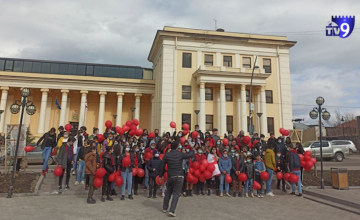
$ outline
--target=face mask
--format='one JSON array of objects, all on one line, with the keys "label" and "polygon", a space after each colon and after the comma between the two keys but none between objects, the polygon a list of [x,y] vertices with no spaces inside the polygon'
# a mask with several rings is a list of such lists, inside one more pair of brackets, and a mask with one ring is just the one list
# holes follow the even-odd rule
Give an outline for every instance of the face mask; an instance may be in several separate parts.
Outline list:
[{"label": "face mask", "polygon": [[181,145],[177,147],[180,149],[182,149],[182,145]]},{"label": "face mask", "polygon": [[220,145],[221,143],[222,142],[217,142],[217,145]]},{"label": "face mask", "polygon": [[224,155],[225,158],[229,157],[227,156],[229,155]]},{"label": "face mask", "polygon": [[139,152],[139,149],[135,149],[135,152]]},{"label": "face mask", "polygon": [[186,152],[189,152],[191,150],[187,149],[186,148]]},{"label": "face mask", "polygon": [[159,154],[155,154],[155,157],[159,157]]},{"label": "face mask", "polygon": [[97,136],[99,133],[100,132],[96,132]]},{"label": "face mask", "polygon": [[178,137],[182,137],[182,134],[178,134]]},{"label": "face mask", "polygon": [[200,154],[204,153],[200,150],[200,151],[197,152]]},{"label": "face mask", "polygon": [[158,136],[158,133],[155,133],[155,136]]},{"label": "face mask", "polygon": [[264,140],[264,138],[261,138],[261,140]]},{"label": "face mask", "polygon": [[279,140],[278,143],[281,143],[281,140]]},{"label": "face mask", "polygon": [[200,139],[200,136],[198,136],[197,139]]},{"label": "face mask", "polygon": [[147,137],[143,137],[143,140],[147,140]]},{"label": "face mask", "polygon": [[199,131],[199,129],[194,129],[197,131]]},{"label": "face mask", "polygon": [[114,137],[109,137],[109,140],[112,140],[113,138]]},{"label": "face mask", "polygon": [[130,148],[126,148],[126,151],[130,151]]},{"label": "face mask", "polygon": [[282,154],[277,154],[277,157],[280,157],[281,155]]},{"label": "face mask", "polygon": [[206,135],[206,138],[209,138],[209,135]]},{"label": "face mask", "polygon": [[248,160],[246,161],[249,163],[252,161]]},{"label": "face mask", "polygon": [[230,151],[233,153],[236,151],[232,150]]},{"label": "face mask", "polygon": [[237,153],[234,155],[237,157],[239,157],[239,154]]},{"label": "face mask", "polygon": [[150,146],[152,150],[153,148],[154,150],[155,146]]},{"label": "face mask", "polygon": [[144,147],[141,147],[142,150],[144,150]]},{"label": "face mask", "polygon": [[64,138],[68,138],[68,135],[64,135]]},{"label": "face mask", "polygon": [[80,136],[83,136],[83,133],[81,133]]}]

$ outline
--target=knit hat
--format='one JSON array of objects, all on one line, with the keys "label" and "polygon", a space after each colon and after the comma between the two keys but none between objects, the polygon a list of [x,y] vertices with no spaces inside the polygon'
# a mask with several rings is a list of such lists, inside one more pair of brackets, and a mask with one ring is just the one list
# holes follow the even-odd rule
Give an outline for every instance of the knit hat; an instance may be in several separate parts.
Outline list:
[{"label": "knit hat", "polygon": [[150,143],[150,145],[155,144],[157,143],[153,140],[151,140]]},{"label": "knit hat", "polygon": [[159,154],[158,150],[154,150],[153,152],[153,156],[155,156],[155,154]]}]

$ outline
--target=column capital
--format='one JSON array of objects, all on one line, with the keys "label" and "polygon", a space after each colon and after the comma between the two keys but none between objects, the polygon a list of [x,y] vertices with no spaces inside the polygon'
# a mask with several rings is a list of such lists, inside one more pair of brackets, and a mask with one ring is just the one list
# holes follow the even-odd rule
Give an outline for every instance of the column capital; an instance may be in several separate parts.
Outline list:
[{"label": "column capital", "polygon": [[262,92],[266,91],[265,90],[265,85],[261,85],[260,90]]},{"label": "column capital", "polygon": [[200,89],[204,89],[205,87],[205,83],[204,82],[200,82]]},{"label": "column capital", "polygon": [[82,95],[87,94],[88,94],[88,91],[86,90],[81,90],[80,92]]},{"label": "column capital", "polygon": [[119,92],[118,91],[117,96],[124,96],[124,93],[123,92]]},{"label": "column capital", "polygon": [[8,91],[9,89],[9,87],[3,86],[5,87],[0,87],[0,91],[1,89],[4,93],[4,91]]},{"label": "column capital", "polygon": [[108,93],[105,91],[101,91],[100,90],[99,95],[106,95]]},{"label": "column capital", "polygon": [[246,85],[245,84],[241,84],[241,90],[246,90]]},{"label": "column capital", "polygon": [[220,90],[225,90],[225,83],[221,83],[220,86]]},{"label": "column capital", "polygon": [[40,91],[44,93],[50,92],[49,91],[49,89],[41,89]]},{"label": "column capital", "polygon": [[65,89],[60,91],[62,92],[60,93],[69,93],[70,91]]},{"label": "column capital", "polygon": [[143,95],[140,93],[135,93],[134,96],[137,97],[141,97]]}]

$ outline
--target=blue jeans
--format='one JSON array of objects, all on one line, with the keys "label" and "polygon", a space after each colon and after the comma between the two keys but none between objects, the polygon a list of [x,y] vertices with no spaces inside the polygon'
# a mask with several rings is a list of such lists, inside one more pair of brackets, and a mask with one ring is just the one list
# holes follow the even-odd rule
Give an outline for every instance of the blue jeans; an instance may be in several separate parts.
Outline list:
[{"label": "blue jeans", "polygon": [[[75,156],[74,154],[74,161],[77,161],[77,156],[79,152],[80,148],[79,146],[77,149],[77,152]],[[76,171],[77,167],[77,163],[74,163],[73,166],[73,170]]]},{"label": "blue jeans", "polygon": [[121,175],[123,179],[122,192],[121,192],[123,196],[125,196],[125,192],[126,184],[127,184],[128,195],[131,195],[132,191],[132,169],[126,168],[127,169],[123,172],[121,172]]},{"label": "blue jeans", "polygon": [[[293,174],[297,175],[299,178],[297,183],[298,187],[299,194],[300,193],[302,193],[301,178],[301,172],[300,170],[298,171],[293,171]],[[292,187],[292,192],[296,193],[295,192],[296,190],[295,188],[295,184],[293,183],[291,183]]]},{"label": "blue jeans", "polygon": [[144,187],[148,187],[149,183],[149,170],[147,169],[147,165],[146,163],[144,170],[145,168],[145,178]]},{"label": "blue jeans", "polygon": [[269,168],[266,168],[266,172],[269,174],[269,178],[266,182],[266,193],[270,193],[271,191],[271,186],[273,174],[273,170]]},{"label": "blue jeans", "polygon": [[254,179],[247,179],[245,183],[245,193],[248,193],[249,186],[250,188],[250,193],[253,193],[253,183]]},{"label": "blue jeans", "polygon": [[228,193],[229,193],[229,183],[226,182],[225,179],[226,174],[221,173],[220,180],[220,193],[223,193],[224,185],[225,182],[225,192]]},{"label": "blue jeans", "polygon": [[48,161],[52,151],[52,147],[45,147],[42,152],[43,164],[42,170],[43,170],[47,169],[48,165]]},{"label": "blue jeans", "polygon": [[84,174],[85,170],[85,161],[79,161],[78,168],[77,177],[77,181],[80,182],[84,180],[85,172]]}]

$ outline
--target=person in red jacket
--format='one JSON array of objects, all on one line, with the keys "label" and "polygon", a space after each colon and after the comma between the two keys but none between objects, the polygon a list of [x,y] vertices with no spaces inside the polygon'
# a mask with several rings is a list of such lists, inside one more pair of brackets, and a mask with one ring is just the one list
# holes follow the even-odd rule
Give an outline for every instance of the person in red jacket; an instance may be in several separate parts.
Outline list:
[{"label": "person in red jacket", "polygon": [[211,147],[216,146],[215,140],[213,139],[209,132],[206,132],[205,135],[205,141],[207,141],[208,139],[210,148],[213,148]]},{"label": "person in red jacket", "polygon": [[[193,162],[197,161],[198,162],[201,164],[202,161],[207,159],[203,152],[203,151],[201,147],[199,147],[195,150],[197,150],[197,154],[195,154],[195,156],[192,161]],[[200,195],[201,192],[201,195],[205,195],[204,190],[204,182],[197,181],[199,182],[196,185],[197,191],[197,195]]]},{"label": "person in red jacket", "polygon": [[236,141],[237,145],[240,147],[240,151],[246,144],[242,141],[244,140],[242,140],[244,136],[244,132],[242,129],[239,133],[239,134],[236,139]]}]

